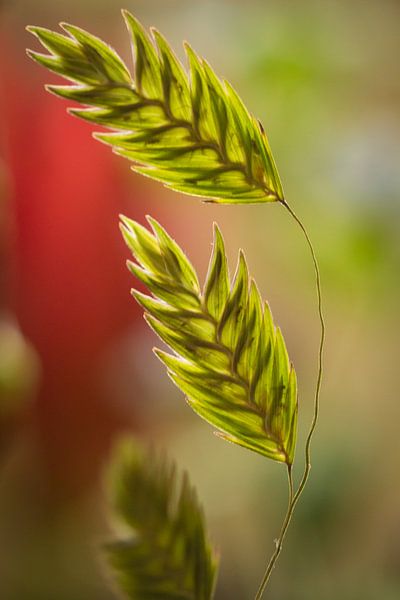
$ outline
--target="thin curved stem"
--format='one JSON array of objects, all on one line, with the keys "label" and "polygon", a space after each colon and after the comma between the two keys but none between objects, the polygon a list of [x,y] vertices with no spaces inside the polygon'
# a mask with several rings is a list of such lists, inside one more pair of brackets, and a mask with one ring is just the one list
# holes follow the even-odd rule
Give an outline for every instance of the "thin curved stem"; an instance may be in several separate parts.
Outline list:
[{"label": "thin curved stem", "polygon": [[309,432],[306,440],[305,449],[305,459],[306,461],[304,473],[299,485],[298,489],[294,496],[293,501],[295,505],[305,486],[311,469],[311,443],[319,415],[320,393],[323,370],[323,355],[325,336],[325,325],[322,308],[322,298],[320,272],[314,248],[307,231],[302,222],[285,200],[281,203],[288,211],[301,229],[305,237],[311,253],[314,266],[315,273],[318,307],[318,312],[320,323],[321,331],[318,356],[318,371],[316,385],[314,405],[314,413]]},{"label": "thin curved stem", "polygon": [[318,370],[315,393],[313,417],[305,445],[305,465],[304,472],[299,484],[297,491],[293,495],[293,483],[292,479],[291,466],[288,466],[289,488],[289,504],[279,537],[276,543],[276,548],[268,564],[261,583],[254,600],[260,600],[264,592],[274,567],[281,551],[285,535],[294,512],[295,507],[304,489],[308,479],[311,468],[311,442],[317,423],[319,414],[320,394],[323,370],[323,355],[325,336],[325,325],[322,308],[322,298],[320,272],[315,252],[311,240],[305,227],[302,222],[285,200],[280,202],[287,210],[300,227],[305,237],[311,253],[315,272],[316,288],[317,293],[318,309],[321,331],[318,356]]},{"label": "thin curved stem", "polygon": [[293,499],[294,499],[293,492],[293,487],[292,466],[287,464],[287,469],[289,489],[289,497],[287,510],[278,539],[275,542],[275,551],[271,557],[259,588],[255,597],[255,600],[260,600],[273,570],[276,562],[282,549],[284,538],[292,517],[294,508]]}]

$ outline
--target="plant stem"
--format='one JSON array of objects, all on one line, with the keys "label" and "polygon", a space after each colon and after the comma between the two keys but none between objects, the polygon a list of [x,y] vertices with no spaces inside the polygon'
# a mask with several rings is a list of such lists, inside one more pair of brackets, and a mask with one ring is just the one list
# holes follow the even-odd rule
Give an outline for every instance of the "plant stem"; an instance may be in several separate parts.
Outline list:
[{"label": "plant stem", "polygon": [[305,448],[305,453],[306,463],[304,473],[299,485],[299,487],[293,499],[295,505],[306,484],[311,468],[311,441],[317,423],[319,412],[319,401],[322,378],[323,370],[323,355],[325,336],[325,324],[322,309],[322,298],[320,272],[316,255],[312,243],[305,227],[297,215],[285,201],[281,202],[297,223],[301,229],[305,237],[311,253],[314,266],[315,273],[318,307],[318,312],[320,323],[321,332],[320,339],[318,357],[318,371],[315,394],[313,419],[310,428],[306,441]]},{"label": "plant stem", "polygon": [[291,466],[288,465],[289,489],[289,504],[279,537],[276,543],[276,549],[269,562],[257,593],[254,600],[260,600],[262,596],[274,567],[282,548],[284,538],[294,512],[295,507],[304,489],[308,479],[311,468],[311,443],[318,419],[319,412],[320,396],[323,368],[323,355],[325,336],[325,324],[322,309],[322,298],[320,272],[315,252],[311,240],[305,227],[302,222],[285,200],[280,203],[285,207],[301,229],[305,237],[310,250],[314,266],[318,306],[318,312],[321,330],[318,357],[318,370],[315,393],[313,417],[305,445],[305,469],[297,490],[293,496],[293,483],[292,479]]},{"label": "plant stem", "polygon": [[291,465],[287,465],[287,469],[289,489],[289,495],[288,506],[284,521],[281,529],[279,537],[275,542],[276,547],[274,552],[270,559],[259,588],[255,597],[255,600],[260,600],[273,570],[276,562],[282,549],[284,538],[292,517],[294,506],[292,467]]}]

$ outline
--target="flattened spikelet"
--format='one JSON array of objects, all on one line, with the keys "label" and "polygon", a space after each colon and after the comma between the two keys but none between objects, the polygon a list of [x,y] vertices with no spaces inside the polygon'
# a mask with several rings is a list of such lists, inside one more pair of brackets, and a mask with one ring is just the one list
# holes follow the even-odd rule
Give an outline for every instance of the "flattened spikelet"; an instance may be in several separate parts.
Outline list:
[{"label": "flattened spikelet", "polygon": [[251,116],[230,84],[218,78],[208,63],[197,55],[189,45],[185,44],[189,67],[187,74],[167,42],[158,31],[152,29],[152,38],[129,12],[123,11],[132,43],[134,72],[132,76],[122,60],[113,49],[98,38],[75,26],[62,24],[64,35],[39,27],[28,27],[50,54],[28,51],[29,55],[40,64],[73,82],[73,85],[58,85],[46,86],[50,92],[81,104],[85,108],[72,108],[71,113],[90,122],[111,128],[114,134],[99,133],[94,137],[113,147],[114,151],[132,161],[134,170],[162,182],[169,188],[220,203],[253,203],[283,201],[283,192],[279,177],[264,130],[256,119]]},{"label": "flattened spikelet", "polygon": [[192,265],[176,243],[154,219],[148,219],[153,232],[122,216],[121,232],[136,261],[129,264],[132,273],[150,289],[151,297],[133,290],[134,297],[144,309],[147,322],[155,332],[174,351],[173,355],[157,349],[156,354],[166,366],[170,377],[184,393],[190,406],[203,418],[217,428],[218,435],[229,441],[291,466],[294,456],[297,426],[297,387],[295,371],[290,363],[281,331],[275,328],[268,305],[263,303],[254,281],[250,279],[244,255],[240,253],[236,273],[231,284],[229,276],[223,239],[217,225],[214,232],[214,246],[205,283],[201,294],[198,280]]},{"label": "flattened spikelet", "polygon": [[217,565],[217,561],[208,539],[202,509],[186,474],[180,477],[173,463],[151,452],[144,452],[129,441],[120,446],[113,468],[111,487],[113,491],[116,514],[129,528],[130,536],[124,540],[108,543],[105,549],[108,560],[122,590],[133,600],[212,600]]}]

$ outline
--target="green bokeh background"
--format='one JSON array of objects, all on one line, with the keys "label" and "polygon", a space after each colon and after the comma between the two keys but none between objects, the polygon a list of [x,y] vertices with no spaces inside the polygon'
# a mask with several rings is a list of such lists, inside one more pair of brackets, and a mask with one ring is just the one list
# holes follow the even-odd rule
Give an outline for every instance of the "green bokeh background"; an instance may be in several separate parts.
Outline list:
[{"label": "green bokeh background", "polygon": [[[146,25],[160,29],[182,58],[181,39],[185,39],[236,87],[250,110],[260,118],[268,135],[289,202],[307,225],[320,259],[327,326],[327,341],[320,421],[314,444],[311,479],[295,517],[269,591],[269,600],[395,600],[400,597],[400,409],[397,374],[399,355],[399,228],[400,154],[399,3],[394,0],[307,0],[185,1],[125,0],[124,5]],[[131,340],[135,379],[140,377],[142,437],[164,448],[188,471],[202,498],[213,538],[222,556],[216,599],[242,599],[253,597],[287,506],[285,468],[214,438],[211,429],[191,412],[150,351],[156,339],[143,327]],[[140,184],[164,214],[173,214],[174,232],[201,273],[205,273],[212,238],[211,225],[216,219],[225,234],[232,270],[238,247],[245,249],[249,267],[282,330],[298,374],[300,393],[300,436],[297,455],[298,470],[303,459],[301,448],[311,416],[319,332],[311,260],[299,230],[280,206],[217,207],[169,192],[149,180]],[[45,517],[38,493],[33,506],[23,492],[27,477],[34,488],[42,485],[40,464],[26,460],[31,448],[22,431],[8,451],[0,477],[0,597],[6,600],[102,600],[115,598],[99,557],[98,546],[110,535],[106,497],[99,485]],[[16,48],[35,45],[22,30],[27,23],[56,28],[58,20],[72,21],[109,40],[128,59],[126,32],[115,0],[55,2],[14,0],[4,4],[4,14],[15,29]],[[125,164],[133,189],[138,180]],[[118,377],[114,382],[116,396],[120,396]]]}]

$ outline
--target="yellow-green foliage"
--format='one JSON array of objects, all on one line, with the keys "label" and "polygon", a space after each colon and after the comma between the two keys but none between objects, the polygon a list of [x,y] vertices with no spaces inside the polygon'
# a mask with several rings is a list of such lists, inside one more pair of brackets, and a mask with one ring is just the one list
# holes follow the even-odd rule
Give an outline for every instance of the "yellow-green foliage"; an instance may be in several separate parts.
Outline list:
[{"label": "yellow-green foliage", "polygon": [[218,436],[290,466],[293,461],[296,437],[297,413],[297,389],[295,372],[290,363],[280,330],[274,327],[268,304],[263,304],[255,282],[250,279],[244,255],[240,253],[234,281],[230,283],[223,240],[220,230],[215,226],[214,246],[203,294],[193,267],[178,245],[154,219],[148,218],[154,234],[135,222],[123,217],[123,235],[138,264],[129,262],[129,267],[133,274],[147,286],[152,293],[152,297],[134,291],[134,296],[146,311],[146,320],[160,338],[174,350],[174,356],[158,350],[157,355],[166,364],[170,377],[185,394],[190,405],[200,416],[218,428]]},{"label": "yellow-green foliage", "polygon": [[48,90],[62,97],[76,101],[88,107],[83,109],[70,109],[71,113],[91,122],[111,128],[118,133],[96,134],[97,138],[111,145],[117,153],[126,157],[135,163],[134,170],[165,183],[169,188],[225,203],[283,201],[282,187],[264,130],[259,122],[251,116],[230,84],[219,79],[206,61],[198,57],[189,45],[185,45],[189,63],[189,75],[185,71],[168,44],[158,31],[152,29],[153,37],[152,41],[137,20],[128,11],[122,11],[132,39],[134,61],[134,76],[115,51],[98,38],[75,26],[63,23],[64,35],[38,27],[28,28],[51,54],[28,51],[29,55],[42,65],[72,81],[74,85],[60,86],[47,86]]}]

